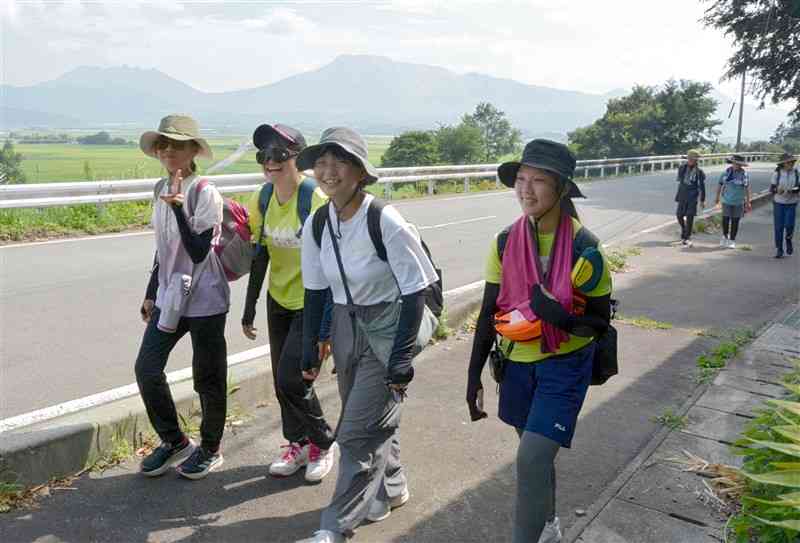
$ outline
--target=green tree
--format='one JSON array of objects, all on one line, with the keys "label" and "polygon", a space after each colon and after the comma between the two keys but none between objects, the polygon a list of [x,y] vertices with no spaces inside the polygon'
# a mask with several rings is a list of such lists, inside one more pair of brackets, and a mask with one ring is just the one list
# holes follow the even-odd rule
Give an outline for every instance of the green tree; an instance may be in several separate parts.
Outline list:
[{"label": "green tree", "polygon": [[10,140],[6,140],[5,144],[0,152],[0,184],[22,183],[26,183],[26,177],[20,166],[24,158],[22,154],[15,152],[13,144]]},{"label": "green tree", "polygon": [[493,162],[503,155],[517,151],[521,141],[521,132],[512,127],[504,112],[498,109],[490,103],[482,102],[476,106],[474,113],[465,115],[462,120],[463,123],[477,127],[480,131],[483,141],[483,161],[488,162]]},{"label": "green tree", "polygon": [[437,130],[436,137],[441,161],[447,164],[470,164],[480,162],[484,155],[483,137],[478,127],[463,122],[456,126],[443,125]]},{"label": "green tree", "polygon": [[800,38],[800,2],[796,0],[706,0],[710,5],[703,20],[706,25],[721,30],[731,38],[733,53],[729,59],[724,77],[728,79],[737,79],[745,72],[751,83],[750,88],[753,95],[764,103],[767,99],[775,103],[792,100],[795,106],[791,113],[794,120],[800,120]]},{"label": "green tree", "polygon": [[107,145],[112,144],[113,141],[109,133],[104,131],[102,131],[95,134],[85,136],[77,138],[78,143],[88,145]]},{"label": "green tree", "polygon": [[382,167],[423,166],[433,165],[440,161],[436,134],[430,131],[407,131],[393,138],[382,158]]},{"label": "green tree", "polygon": [[623,157],[680,153],[689,147],[700,146],[711,143],[718,132],[715,127],[722,123],[713,118],[718,103],[709,94],[712,89],[711,84],[683,80],[679,81],[669,80],[661,87],[636,86],[628,96],[610,100],[605,115],[589,126],[576,129],[568,135],[571,148],[583,159],[610,157]]}]

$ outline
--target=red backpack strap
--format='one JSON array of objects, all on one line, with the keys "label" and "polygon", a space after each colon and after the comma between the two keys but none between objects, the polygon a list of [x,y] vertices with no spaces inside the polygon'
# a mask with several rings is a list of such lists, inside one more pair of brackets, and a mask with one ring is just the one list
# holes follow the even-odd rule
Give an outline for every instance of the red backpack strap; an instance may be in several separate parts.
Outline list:
[{"label": "red backpack strap", "polygon": [[188,207],[190,215],[194,215],[194,211],[196,208],[197,201],[199,197],[199,193],[210,183],[206,178],[200,178],[189,186],[190,190],[189,190],[186,196],[186,200]]}]

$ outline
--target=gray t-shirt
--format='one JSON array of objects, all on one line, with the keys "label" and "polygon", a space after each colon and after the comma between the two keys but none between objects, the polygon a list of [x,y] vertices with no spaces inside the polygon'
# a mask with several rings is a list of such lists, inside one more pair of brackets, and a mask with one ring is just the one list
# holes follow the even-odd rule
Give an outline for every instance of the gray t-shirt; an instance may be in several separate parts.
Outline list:
[{"label": "gray t-shirt", "polygon": [[[159,268],[158,273],[159,286],[156,299],[156,306],[161,307],[166,302],[168,285],[182,275],[192,276],[193,290],[182,316],[188,317],[203,317],[227,312],[230,304],[230,289],[221,262],[212,248],[202,263],[194,264],[182,243],[176,219],[170,206],[157,197],[154,201],[153,210],[153,223]],[[197,176],[190,176],[182,181],[181,191],[186,197],[182,210],[192,231],[197,234],[214,227],[213,244],[218,240],[221,230],[223,200],[220,194],[212,184],[208,183],[194,196],[189,193],[197,189],[193,184],[198,180]],[[163,186],[159,196],[169,192],[169,182]],[[189,200],[194,201],[194,208],[190,210]]]},{"label": "gray t-shirt", "polygon": [[794,168],[789,171],[782,169],[774,173],[771,184],[776,187],[776,192],[774,195],[774,202],[782,204],[797,204],[800,200],[800,192],[789,192],[797,186],[797,181],[798,169]]}]

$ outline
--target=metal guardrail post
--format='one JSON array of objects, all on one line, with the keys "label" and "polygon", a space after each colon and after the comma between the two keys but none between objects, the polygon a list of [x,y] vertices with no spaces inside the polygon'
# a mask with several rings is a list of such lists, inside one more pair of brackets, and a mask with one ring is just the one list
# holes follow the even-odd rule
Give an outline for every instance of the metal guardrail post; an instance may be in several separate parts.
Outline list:
[{"label": "metal guardrail post", "polygon": [[464,193],[468,193],[469,191],[469,178],[465,177],[463,181],[463,186],[464,190],[463,191]]},{"label": "metal guardrail post", "polygon": [[615,168],[615,176],[618,176],[619,174],[619,165],[616,165]]},{"label": "metal guardrail post", "polygon": [[500,178],[498,174],[496,174],[495,177],[495,185],[496,189],[500,189],[501,187],[501,183]]},{"label": "metal guardrail post", "polygon": [[600,176],[601,178],[605,176],[605,168],[606,167],[602,166],[600,168]]},{"label": "metal guardrail post", "polygon": [[427,192],[429,196],[431,196],[435,194],[435,181],[433,180],[428,180],[427,185]]},{"label": "metal guardrail post", "polygon": [[387,200],[392,200],[393,184],[391,181],[385,183],[385,188],[384,186],[385,191],[384,193],[386,201]]}]

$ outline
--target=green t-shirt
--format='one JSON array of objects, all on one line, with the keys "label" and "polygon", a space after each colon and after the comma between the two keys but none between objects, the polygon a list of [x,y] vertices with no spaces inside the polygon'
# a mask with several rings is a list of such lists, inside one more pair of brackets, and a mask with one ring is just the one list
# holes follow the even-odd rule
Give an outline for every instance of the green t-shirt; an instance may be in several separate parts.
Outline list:
[{"label": "green t-shirt", "polygon": [[[592,338],[570,335],[568,341],[561,344],[556,353],[542,353],[540,340],[522,343],[515,343],[512,348],[511,342],[503,338],[500,342],[501,347],[511,360],[518,362],[537,362],[554,355],[570,353],[578,350],[591,342]],[[492,242],[487,260],[485,272],[485,280],[491,283],[500,284],[502,280],[502,263],[499,256],[496,236]],[[597,247],[603,257],[603,267],[599,281],[593,290],[584,294],[591,297],[600,297],[610,294],[612,290],[612,280],[606,257],[601,246]],[[538,233],[540,258],[546,270],[555,235],[551,233]],[[577,234],[582,225],[577,220],[573,219],[573,235]],[[580,263],[576,263],[576,267],[573,271],[573,282],[575,281]]]},{"label": "green t-shirt", "polygon": [[[268,285],[268,292],[277,303],[289,310],[298,310],[304,307],[304,290],[301,271],[301,238],[297,236],[301,226],[297,210],[297,202],[299,190],[295,191],[292,197],[282,205],[277,200],[277,190],[274,190],[267,209],[266,220],[263,219],[259,206],[260,187],[252,195],[248,203],[249,223],[252,234],[252,241],[256,243],[263,226],[262,245],[266,246],[270,256],[270,265]],[[311,214],[326,202],[328,197],[317,187],[312,196]]]}]

